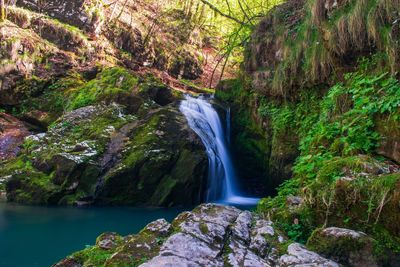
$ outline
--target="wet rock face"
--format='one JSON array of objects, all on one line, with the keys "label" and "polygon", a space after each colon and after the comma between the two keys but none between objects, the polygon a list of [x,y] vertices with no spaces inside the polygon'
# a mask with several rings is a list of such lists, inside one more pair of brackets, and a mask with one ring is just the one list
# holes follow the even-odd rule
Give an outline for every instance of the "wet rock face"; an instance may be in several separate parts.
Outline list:
[{"label": "wet rock face", "polygon": [[18,0],[16,3],[17,6],[23,7],[37,12],[44,13],[65,23],[71,24],[88,32],[96,35],[100,33],[103,22],[102,17],[103,10],[101,5],[102,1],[96,0],[84,1],[86,0],[74,0],[70,1],[56,0],[47,1],[33,0]]},{"label": "wet rock face", "polygon": [[23,142],[25,137],[30,134],[28,130],[22,122],[16,118],[4,113],[0,113],[0,160],[8,159],[16,156],[20,149],[19,147]]},{"label": "wet rock face", "polygon": [[[277,246],[286,240],[275,230],[272,221],[265,220],[248,211],[242,211],[236,208],[212,204],[203,204],[189,212],[184,212],[177,216],[171,224],[162,219],[149,224],[138,234],[122,238],[112,233],[103,234],[97,240],[96,246],[74,254],[58,263],[56,267],[65,267],[72,263],[84,266],[91,266],[91,255],[84,252],[91,251],[107,251],[109,257],[104,259],[105,266],[130,266],[153,267],[175,266],[190,267],[200,267],[204,266],[217,267],[221,266],[248,267],[289,266],[328,266],[335,267],[339,265],[318,255],[297,244],[290,245],[287,254],[279,258]],[[121,244],[113,240],[125,240]],[[117,247],[112,247],[112,243],[118,243]]]}]

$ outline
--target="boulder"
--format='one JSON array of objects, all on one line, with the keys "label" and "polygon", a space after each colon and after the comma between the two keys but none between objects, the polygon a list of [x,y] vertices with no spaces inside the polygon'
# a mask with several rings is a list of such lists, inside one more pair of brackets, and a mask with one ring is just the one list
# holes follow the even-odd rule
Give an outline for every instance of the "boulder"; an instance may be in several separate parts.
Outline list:
[{"label": "boulder", "polygon": [[104,233],[98,237],[96,241],[96,245],[100,248],[104,249],[105,250],[110,250],[116,247],[117,247],[118,243],[123,239],[116,233]]},{"label": "boulder", "polygon": [[364,233],[348,229],[335,227],[330,227],[328,228],[316,230],[308,241],[308,246],[317,252],[326,257],[346,266],[361,266],[370,267],[381,266],[374,252],[374,247],[375,241]]},{"label": "boulder", "polygon": [[[112,22],[107,28],[104,33],[107,39],[112,43],[118,48],[124,51],[126,51],[134,55],[134,59],[135,63],[140,63],[144,61],[145,57],[145,49],[144,42],[142,34],[140,30],[136,28],[132,28],[131,26],[119,21],[117,22]],[[126,65],[132,65],[131,61]]]},{"label": "boulder", "polygon": [[[40,13],[33,12],[25,9],[14,7],[10,7],[8,10],[8,19],[17,25],[21,28],[34,32],[34,35],[40,35],[41,41],[46,40],[55,45],[61,50],[75,52],[83,56],[85,52],[88,52],[90,47],[90,43],[82,30],[69,26],[71,25],[64,24],[57,20],[44,16]],[[45,55],[49,53],[44,50]]]},{"label": "boulder", "polygon": [[[8,107],[14,107],[20,105],[25,101],[30,110],[32,107],[32,98],[36,97],[42,94],[50,79],[56,77],[63,75],[75,65],[75,61],[73,60],[71,55],[61,50],[32,31],[27,29],[23,29],[8,21],[0,27],[0,60],[5,63],[0,65],[0,105]],[[17,17],[15,12],[16,8],[10,8],[8,11],[8,18],[12,20]],[[42,61],[44,57],[47,61]]]},{"label": "boulder", "polygon": [[[211,204],[202,204],[191,212],[185,212],[179,215],[172,223],[173,227],[177,229],[177,233],[169,237],[161,247],[157,256],[141,266],[143,267],[154,266],[169,266],[168,264],[175,266],[246,266],[250,267],[263,266],[273,266],[273,262],[269,262],[266,256],[268,251],[258,248],[272,245],[274,237],[276,242],[278,237],[272,227],[272,223],[258,218],[253,214],[247,211],[241,211],[235,208]],[[270,240],[263,237],[266,232],[272,235]],[[262,250],[264,254],[258,252]]]},{"label": "boulder", "polygon": [[38,110],[33,110],[28,112],[23,115],[23,120],[40,128],[46,130],[49,125],[55,120],[51,114],[47,112]]}]

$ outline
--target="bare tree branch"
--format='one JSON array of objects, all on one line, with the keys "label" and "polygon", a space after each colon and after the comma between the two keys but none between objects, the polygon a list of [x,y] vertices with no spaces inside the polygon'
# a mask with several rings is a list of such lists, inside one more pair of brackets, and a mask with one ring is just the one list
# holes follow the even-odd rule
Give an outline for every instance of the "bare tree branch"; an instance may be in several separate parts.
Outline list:
[{"label": "bare tree branch", "polygon": [[229,19],[234,21],[239,24],[244,25],[244,26],[247,25],[246,23],[228,14],[226,14],[224,13],[212,4],[206,0],[201,0],[201,1],[214,11],[222,16],[223,16]]}]

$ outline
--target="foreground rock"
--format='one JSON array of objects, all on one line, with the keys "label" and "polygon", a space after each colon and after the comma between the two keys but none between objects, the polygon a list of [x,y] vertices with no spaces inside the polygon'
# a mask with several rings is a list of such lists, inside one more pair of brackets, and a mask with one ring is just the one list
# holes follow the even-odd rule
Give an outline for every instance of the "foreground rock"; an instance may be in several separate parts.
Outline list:
[{"label": "foreground rock", "polygon": [[[72,255],[56,264],[55,267],[80,266],[135,266],[139,265],[143,267],[166,266],[239,266],[257,267],[268,266],[340,266],[331,260],[326,259],[298,244],[291,244],[287,251],[284,247],[287,242],[274,227],[272,222],[261,218],[257,215],[247,211],[242,211],[236,208],[212,204],[203,204],[189,212],[184,212],[177,216],[171,224],[162,219],[156,221],[149,224],[139,234],[122,237],[114,233],[105,233],[98,238],[95,245]],[[280,254],[288,254],[279,258]]]}]

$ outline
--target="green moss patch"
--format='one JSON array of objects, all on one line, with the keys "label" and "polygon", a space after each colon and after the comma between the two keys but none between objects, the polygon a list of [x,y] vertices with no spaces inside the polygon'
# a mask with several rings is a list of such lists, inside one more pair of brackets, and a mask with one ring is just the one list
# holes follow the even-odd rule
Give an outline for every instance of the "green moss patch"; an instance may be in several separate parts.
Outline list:
[{"label": "green moss patch", "polygon": [[128,97],[132,92],[134,88],[138,85],[138,79],[125,69],[117,67],[105,69],[94,79],[79,87],[70,89],[68,93],[70,97],[70,101],[67,108],[71,110],[86,106],[103,101],[107,101],[109,102],[118,98]]}]

